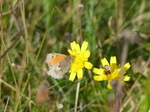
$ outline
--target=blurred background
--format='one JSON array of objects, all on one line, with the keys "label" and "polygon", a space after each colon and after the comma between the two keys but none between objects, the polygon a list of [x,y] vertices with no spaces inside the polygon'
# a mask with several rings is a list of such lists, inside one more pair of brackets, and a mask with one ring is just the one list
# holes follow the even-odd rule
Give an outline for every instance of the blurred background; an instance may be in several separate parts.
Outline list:
[{"label": "blurred background", "polygon": [[[46,56],[49,53],[60,53],[68,55],[67,49],[70,49],[70,42],[75,41],[81,45],[83,41],[87,41],[89,43],[88,48],[91,52],[89,60],[93,65],[95,67],[101,67],[100,59],[104,57],[109,60],[111,56],[116,56],[119,64],[122,60],[123,56],[126,56],[125,62],[129,62],[131,64],[131,68],[127,71],[127,75],[131,77],[130,81],[125,83],[124,90],[124,96],[123,96],[120,108],[120,112],[146,112],[150,111],[150,87],[149,89],[150,79],[150,0],[71,0],[40,0],[42,1],[34,0],[1,0],[0,3],[0,112],[70,112],[74,111],[76,88],[78,80],[73,82],[69,81],[69,73],[67,73],[63,79],[59,80],[53,78],[47,75],[48,68],[45,62]],[[107,89],[107,81],[97,82],[93,80],[94,73],[90,70],[84,70],[84,76],[81,80],[81,83],[79,91],[78,111],[87,112],[108,112],[113,111],[114,101],[114,97],[113,90]],[[123,49],[126,44],[127,48],[125,52]]]}]

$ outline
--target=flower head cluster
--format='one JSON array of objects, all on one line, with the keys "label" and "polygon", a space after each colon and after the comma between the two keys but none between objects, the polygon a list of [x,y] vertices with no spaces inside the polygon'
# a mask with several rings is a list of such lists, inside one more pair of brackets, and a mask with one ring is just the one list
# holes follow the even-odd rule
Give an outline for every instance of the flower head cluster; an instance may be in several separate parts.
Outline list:
[{"label": "flower head cluster", "polygon": [[[94,73],[98,74],[98,76],[94,76],[94,80],[99,81],[108,80],[108,83],[107,88],[112,89],[112,87],[110,83],[112,80],[118,80],[120,76],[120,72],[121,72],[123,68],[124,73],[123,73],[124,75],[129,68],[130,68],[130,64],[128,63],[127,63],[122,67],[120,68],[119,64],[118,66],[117,63],[115,55],[114,57],[113,55],[110,59],[110,65],[108,62],[106,59],[106,58],[101,59],[101,61],[103,68],[97,69],[99,68],[94,68],[93,71]],[[123,76],[123,81],[129,81],[130,79],[130,77],[128,76]]]},{"label": "flower head cluster", "polygon": [[75,78],[77,74],[78,79],[82,78],[83,76],[83,69],[84,67],[88,69],[91,69],[93,65],[89,62],[88,63],[88,59],[90,55],[90,51],[88,49],[87,51],[88,43],[89,42],[84,41],[81,47],[81,49],[78,43],[77,45],[76,42],[73,41],[71,44],[71,51],[69,48],[68,51],[70,54],[72,58],[73,56],[72,60],[72,64],[71,64],[69,72],[70,74],[69,80],[73,81]]}]

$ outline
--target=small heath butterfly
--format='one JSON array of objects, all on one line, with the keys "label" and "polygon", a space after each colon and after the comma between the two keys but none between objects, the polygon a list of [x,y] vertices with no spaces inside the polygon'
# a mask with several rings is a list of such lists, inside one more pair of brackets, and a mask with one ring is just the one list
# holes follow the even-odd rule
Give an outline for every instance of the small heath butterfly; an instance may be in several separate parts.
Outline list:
[{"label": "small heath butterfly", "polygon": [[50,76],[55,77],[53,78],[59,79],[63,78],[64,74],[67,73],[69,68],[71,64],[71,58],[66,55],[57,53],[49,53],[46,58],[46,62],[48,65],[49,69],[48,73],[49,71]]}]

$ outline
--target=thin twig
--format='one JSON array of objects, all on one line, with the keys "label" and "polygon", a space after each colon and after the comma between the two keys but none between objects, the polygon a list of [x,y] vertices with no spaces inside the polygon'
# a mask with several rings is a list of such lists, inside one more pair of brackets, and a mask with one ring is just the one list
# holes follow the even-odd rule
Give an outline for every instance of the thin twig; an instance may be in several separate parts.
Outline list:
[{"label": "thin twig", "polygon": [[[23,94],[18,90],[12,86],[1,79],[0,78],[0,82],[1,82],[5,85],[13,90],[23,96],[28,100],[32,100],[30,98]],[[33,104],[33,101],[32,102]]]},{"label": "thin twig", "polygon": [[23,34],[25,32],[22,30],[23,31],[19,31],[16,37],[16,39],[8,49],[0,56],[0,60],[11,50],[18,40]]},{"label": "thin twig", "polygon": [[5,112],[6,112],[8,106],[9,100],[10,98],[8,96],[8,99],[6,103],[6,105],[4,111]]}]

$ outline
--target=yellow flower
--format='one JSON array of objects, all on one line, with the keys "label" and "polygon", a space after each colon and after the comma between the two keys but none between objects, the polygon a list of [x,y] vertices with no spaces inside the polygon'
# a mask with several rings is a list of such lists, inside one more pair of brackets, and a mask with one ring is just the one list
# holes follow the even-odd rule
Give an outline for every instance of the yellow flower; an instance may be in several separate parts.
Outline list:
[{"label": "yellow flower", "polygon": [[76,42],[73,41],[71,44],[71,51],[69,48],[68,51],[70,54],[72,58],[73,56],[71,67],[70,65],[70,69],[69,71],[70,75],[69,80],[72,81],[75,79],[75,78],[77,74],[78,79],[81,79],[83,76],[83,70],[82,70],[84,67],[88,69],[91,69],[93,65],[89,62],[88,63],[88,59],[90,55],[90,51],[88,49],[87,51],[88,43],[89,42],[84,41],[81,47],[81,49],[78,43],[77,45]]},{"label": "yellow flower", "polygon": [[[113,55],[110,59],[110,65],[108,62],[106,59],[106,58],[101,59],[101,61],[103,68],[97,69],[99,68],[94,68],[93,71],[95,73],[99,75],[100,76],[94,76],[94,80],[99,81],[108,80],[108,83],[107,88],[112,89],[111,83],[110,85],[111,80],[118,80],[120,76],[120,72],[123,68],[124,72],[124,75],[129,68],[130,68],[130,64],[128,63],[127,63],[122,67],[120,68],[119,64],[118,66],[117,63],[115,55],[114,57]],[[123,81],[129,81],[130,79],[130,77],[128,76],[123,76]]]}]

